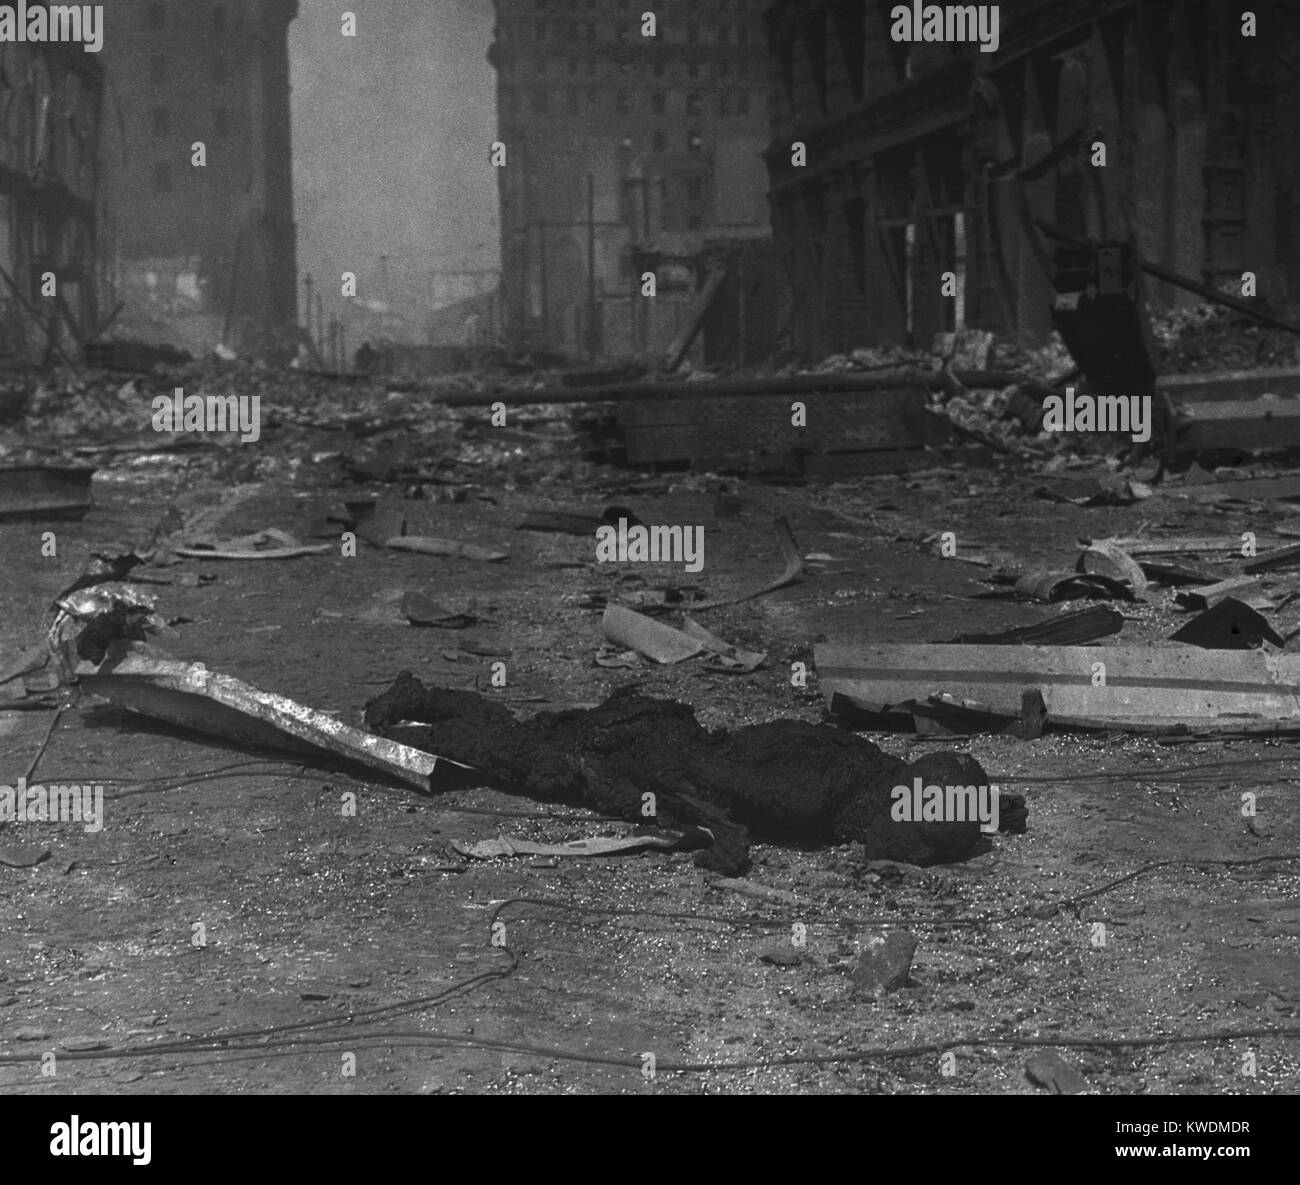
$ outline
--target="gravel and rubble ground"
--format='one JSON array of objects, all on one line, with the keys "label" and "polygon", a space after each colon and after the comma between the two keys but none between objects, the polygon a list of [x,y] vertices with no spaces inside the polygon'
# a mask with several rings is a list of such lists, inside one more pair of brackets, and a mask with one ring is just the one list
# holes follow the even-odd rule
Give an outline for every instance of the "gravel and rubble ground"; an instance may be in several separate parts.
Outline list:
[{"label": "gravel and rubble ground", "polygon": [[[792,900],[751,896],[714,882],[684,853],[647,852],[604,859],[466,859],[452,846],[503,835],[550,842],[629,832],[628,825],[475,787],[432,796],[307,767],[82,701],[51,723],[51,711],[0,711],[0,782],[13,784],[40,754],[31,782],[105,785],[104,829],[13,822],[0,827],[0,845],[45,844],[52,855],[31,869],[0,866],[0,1092],[751,1092],[1038,1093],[1025,1064],[1050,1041],[1094,1091],[1259,1094],[1300,1089],[1300,860],[1299,755],[1292,742],[1086,736],[944,738],[1029,802],[1028,833],[995,836],[961,865],[871,866],[856,846],[801,850],[758,843],[749,881]],[[171,654],[361,723],[362,708],[407,668],[427,683],[493,693],[520,712],[599,702],[622,685],[691,704],[707,727],[824,716],[814,674],[801,688],[791,678],[816,641],[932,641],[1028,623],[1067,609],[988,597],[987,568],[941,558],[930,538],[952,530],[962,553],[1029,567],[1072,567],[1081,537],[1271,533],[1300,524],[1290,504],[1208,504],[1188,497],[1198,477],[1172,477],[1132,505],[1080,507],[1035,497],[1044,464],[1017,460],[825,485],[780,485],[704,473],[636,473],[581,461],[570,408],[527,407],[494,428],[486,410],[448,411],[429,395],[235,368],[173,377],[48,379],[27,414],[0,429],[0,460],[78,455],[96,462],[95,508],[81,523],[0,523],[0,663],[42,641],[51,601],[104,545],[144,540],[171,505],[219,539],[273,527],[303,539],[339,503],[375,495],[421,531],[509,552],[501,564],[373,549],[264,562],[188,560],[137,569],[175,633],[159,640]],[[724,599],[768,582],[782,566],[771,520],[784,515],[810,564],[798,584],[701,616],[716,635],[769,657],[753,674],[715,673],[695,659],[673,666],[599,667],[603,604]],[[700,574],[669,564],[596,564],[592,538],[516,530],[528,510],[600,510],[616,502],[648,521],[703,525],[707,550]],[[262,435],[256,443],[162,438],[149,427],[149,399],[182,383],[262,395]],[[905,986],[875,991],[856,972],[871,935],[886,926],[918,941]],[[1124,605],[1123,643],[1160,645],[1186,616],[1154,585],[1143,602]],[[478,620],[462,631],[409,626],[398,607],[413,588]],[[932,738],[873,733],[886,751],[908,759],[937,747]],[[1104,462],[1052,458],[1073,475],[1106,474]],[[1296,603],[1273,617],[1283,636],[1300,623]],[[739,498],[739,515],[718,513],[721,487]],[[1241,816],[1244,792],[1257,795],[1257,817]],[[492,687],[494,661],[506,662],[506,687]]]}]

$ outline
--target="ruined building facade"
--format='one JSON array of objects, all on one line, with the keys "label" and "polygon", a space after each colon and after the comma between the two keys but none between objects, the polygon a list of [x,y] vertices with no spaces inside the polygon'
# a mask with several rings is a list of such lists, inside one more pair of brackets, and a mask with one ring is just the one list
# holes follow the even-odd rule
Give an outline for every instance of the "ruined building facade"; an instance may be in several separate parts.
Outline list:
[{"label": "ruined building facade", "polygon": [[[501,311],[505,339],[511,346],[615,357],[659,352],[684,323],[711,248],[725,252],[770,234],[762,153],[768,141],[766,50],[761,14],[766,0],[669,0],[653,6],[655,36],[643,36],[644,5],[622,0],[498,0],[490,61],[498,77],[499,140],[507,155],[499,173],[502,272]],[[643,272],[655,272],[658,292],[652,301],[639,296]]]},{"label": "ruined building facade", "polygon": [[[106,238],[115,266],[116,298],[125,301],[120,326],[140,335],[200,349],[224,340],[239,350],[261,351],[288,337],[297,322],[296,235],[293,216],[288,29],[298,10],[297,0],[206,0],[174,4],[155,0],[119,0],[107,11],[105,48],[107,128],[105,159],[109,211]],[[207,164],[194,165],[195,144],[203,143]]]},{"label": "ruined building facade", "polygon": [[94,330],[98,318],[99,256],[97,241],[102,70],[97,55],[84,52],[80,43],[0,42],[0,270],[0,366],[19,366],[73,354],[82,337]]},{"label": "ruined building facade", "polygon": [[[992,329],[1032,343],[1050,332],[1052,248],[1035,224],[1042,220],[1078,238],[1134,239],[1143,258],[1210,285],[1239,284],[1244,272],[1256,273],[1259,294],[1276,302],[1300,295],[1300,16],[1272,0],[1248,6],[1257,19],[1256,36],[1243,36],[1242,9],[1203,0],[1023,0],[1001,5],[1000,45],[990,54],[971,44],[893,42],[889,0],[778,0],[767,13],[773,95],[772,139],[767,153],[775,237],[794,286],[798,350],[810,358],[857,345],[911,341],[928,347],[934,333],[962,326]],[[1180,298],[1168,284],[1147,284],[1148,300],[1158,305]],[[942,294],[944,272],[957,276],[957,297]],[[806,165],[792,164],[793,143],[806,144]]]}]

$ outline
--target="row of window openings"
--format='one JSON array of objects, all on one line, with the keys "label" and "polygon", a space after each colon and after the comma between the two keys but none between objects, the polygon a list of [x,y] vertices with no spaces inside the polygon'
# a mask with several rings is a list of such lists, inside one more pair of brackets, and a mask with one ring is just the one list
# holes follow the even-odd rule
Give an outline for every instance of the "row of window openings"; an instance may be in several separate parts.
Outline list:
[{"label": "row of window openings", "polygon": [[[151,115],[152,136],[159,138],[171,135],[171,117],[170,108],[152,108]],[[213,126],[216,138],[225,139],[230,135],[231,122],[229,109],[223,107],[215,108]]]},{"label": "row of window openings", "polygon": [[[572,43],[581,40],[597,42],[600,27],[596,22],[550,21],[533,21],[533,36],[536,41],[550,39]],[[692,45],[729,44],[746,46],[749,42],[749,30],[745,25],[733,24],[715,26],[687,24],[685,28],[685,44]],[[631,42],[634,32],[640,40],[640,28],[633,28],[633,22],[622,22],[613,26],[613,41]],[[499,40],[510,40],[510,26],[503,25],[498,28]]]},{"label": "row of window openings", "polygon": [[[558,76],[566,72],[570,77],[584,72],[588,75],[597,75],[603,62],[599,59],[591,58],[582,59],[569,58],[566,65],[554,57],[546,60],[535,60],[531,62],[531,73],[538,75],[554,74]],[[724,61],[712,63],[712,79],[716,82],[730,81],[734,78],[743,80],[751,76],[760,79],[765,78],[766,70],[764,66],[756,64],[751,67],[749,63]],[[690,79],[700,79],[703,73],[700,62],[686,63],[685,72]],[[667,64],[662,60],[656,60],[652,65],[652,71],[655,77],[664,77],[667,72]],[[514,61],[502,62],[500,71],[503,75],[512,76],[516,73]],[[623,74],[631,73],[631,63],[611,63]]]},{"label": "row of window openings", "polygon": [[[718,95],[717,110],[719,116],[742,116],[750,114],[750,95],[745,90]],[[551,108],[549,91],[541,89],[532,91],[529,107],[534,113],[547,113]],[[684,114],[688,116],[698,116],[703,114],[704,103],[701,95],[693,93],[685,97]],[[621,115],[632,114],[634,109],[632,98],[627,92],[619,92],[615,98],[615,112]],[[665,94],[654,94],[651,98],[651,113],[657,115],[667,115],[667,100]],[[570,114],[578,114],[581,108],[580,92],[574,88],[567,92],[567,109]],[[516,115],[519,110],[519,96],[516,90],[510,89],[505,92],[508,110]],[[599,92],[590,88],[586,94],[587,105],[594,108],[600,101]]]},{"label": "row of window openings", "polygon": [[[149,4],[146,13],[146,25],[151,30],[163,30],[166,26],[167,4],[155,1]],[[211,16],[212,28],[219,33],[227,29],[227,12],[225,4],[215,4],[212,9]]]},{"label": "row of window openings", "polygon": [[[149,63],[150,82],[155,85],[160,85],[166,83],[168,76],[168,58],[160,53],[151,56]],[[212,82],[218,85],[224,85],[228,80],[229,74],[227,62],[223,56],[212,59],[211,66]]]}]

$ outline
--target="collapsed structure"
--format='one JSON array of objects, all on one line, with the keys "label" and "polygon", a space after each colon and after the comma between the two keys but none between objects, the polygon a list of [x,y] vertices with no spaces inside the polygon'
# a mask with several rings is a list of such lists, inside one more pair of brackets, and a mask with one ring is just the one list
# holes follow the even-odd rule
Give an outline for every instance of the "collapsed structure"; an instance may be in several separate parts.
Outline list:
[{"label": "collapsed structure", "polygon": [[[948,42],[893,40],[893,5],[885,0],[776,0],[766,15],[771,58],[772,124],[768,156],[775,240],[794,289],[794,334],[799,353],[811,358],[860,345],[911,342],[927,347],[935,334],[971,326],[1035,342],[1051,332],[1056,260],[1036,221],[1047,221],[1077,239],[1134,240],[1143,258],[1216,286],[1276,302],[1296,295],[1300,261],[1296,91],[1300,53],[1300,15],[1271,0],[1244,12],[1194,0],[1102,0],[1066,6],[1047,0],[1002,5],[998,51],[984,53],[978,39]],[[1174,300],[1175,290],[1155,284],[1149,294],[1157,303]],[[806,164],[792,149],[803,144]]]}]

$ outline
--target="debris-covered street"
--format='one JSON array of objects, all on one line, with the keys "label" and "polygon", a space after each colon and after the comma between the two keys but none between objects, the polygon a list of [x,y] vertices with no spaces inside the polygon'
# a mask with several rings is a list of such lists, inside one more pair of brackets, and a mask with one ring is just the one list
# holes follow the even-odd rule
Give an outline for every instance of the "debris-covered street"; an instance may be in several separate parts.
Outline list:
[{"label": "debris-covered street", "polygon": [[[4,683],[4,749],[29,786],[103,784],[102,828],[11,821],[0,833],[7,910],[1,1023],[7,1052],[52,1048],[71,1063],[57,1087],[81,1090],[340,1090],[339,1056],[355,1052],[368,1090],[428,1091],[1276,1091],[1297,1085],[1293,1046],[1262,1034],[1293,1025],[1297,1003],[1295,755],[1291,741],[1197,715],[1132,736],[1116,727],[1065,732],[1008,715],[991,735],[965,736],[958,709],[924,701],[951,688],[925,667],[925,646],[1084,616],[1085,629],[1065,640],[1186,662],[1202,698],[1231,660],[1263,656],[1167,641],[1198,614],[1178,598],[1244,571],[1240,539],[1253,532],[1259,555],[1290,545],[1296,504],[1258,484],[1275,470],[1188,471],[1151,483],[1156,462],[1123,473],[1126,504],[1072,505],[1059,491],[1117,487],[1113,462],[1063,451],[1045,460],[997,455],[842,482],[771,481],[688,470],[645,472],[585,460],[584,405],[452,410],[424,393],[226,368],[175,377],[86,376],[44,389],[4,438],[12,450],[23,431],[95,467],[92,511],[76,522],[4,522],[5,670],[36,668]],[[190,727],[126,709],[81,660],[85,690],[64,704],[42,637],[59,594],[104,565],[156,605],[147,643],[200,676],[178,699],[225,675],[366,729],[366,710],[406,670],[428,687],[476,692],[519,719],[598,705],[619,690],[689,705],[707,730],[827,718],[820,648],[888,646],[914,659],[918,716],[860,733],[900,762],[969,751],[1004,796],[1023,795],[1020,828],[979,836],[965,858],[924,865],[874,852],[870,830],[850,842],[756,838],[741,867],[699,867],[697,852],[648,845],[607,854],[529,847],[655,834],[634,820],[480,784],[466,769],[434,770],[432,794],[383,771],[264,749],[200,707]],[[262,439],[139,433],[139,409],[174,389],[261,394]],[[639,522],[700,525],[704,564],[596,560],[595,527],[610,508]],[[1039,604],[1017,573],[1073,570],[1102,555],[1100,599]],[[1265,570],[1243,595],[1284,638],[1294,630],[1291,570]],[[604,632],[614,609],[646,651],[696,619],[714,641],[652,659]],[[1159,669],[1119,699],[1141,717],[1162,712],[1170,676]],[[679,752],[632,724],[636,761],[674,768]],[[970,678],[994,680],[1007,646],[968,642]],[[386,545],[404,535],[470,544],[468,554],[423,554]],[[786,568],[780,521],[798,552],[797,576],[767,592]],[[40,1090],[27,1065],[2,1069],[7,1085]],[[641,1076],[642,1054],[691,1071]]]}]

